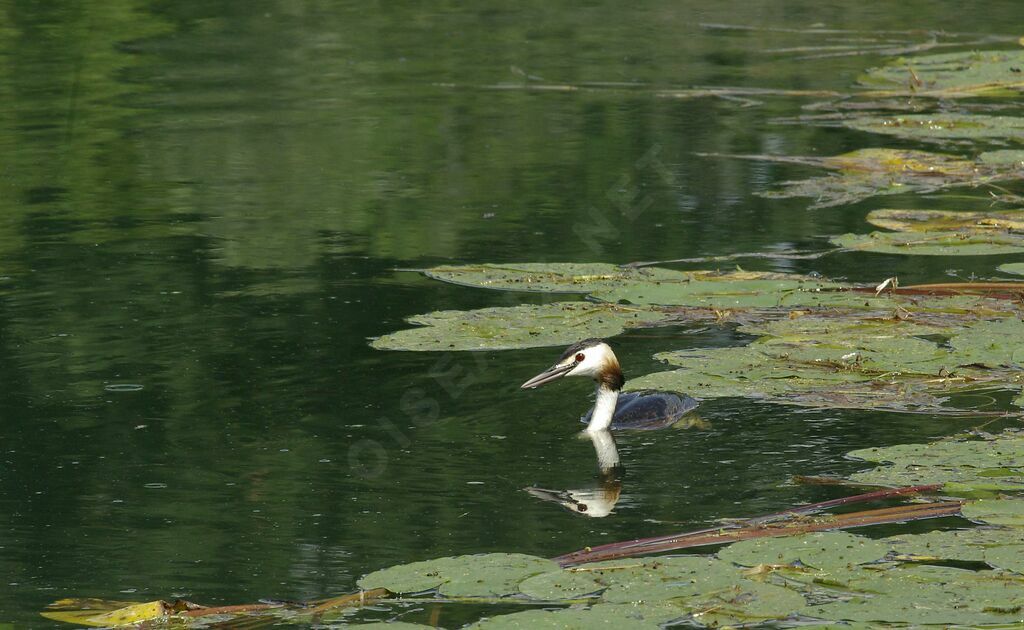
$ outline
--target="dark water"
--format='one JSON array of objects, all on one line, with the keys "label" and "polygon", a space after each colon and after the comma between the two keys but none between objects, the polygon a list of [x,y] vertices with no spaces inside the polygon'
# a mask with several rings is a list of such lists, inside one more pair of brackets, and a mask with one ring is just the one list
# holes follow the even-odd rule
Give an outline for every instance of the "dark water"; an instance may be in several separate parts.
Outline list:
[{"label": "dark water", "polygon": [[[375,3],[112,0],[101,2],[0,0],[0,575],[0,621],[26,627],[45,625],[35,613],[48,602],[68,595],[145,600],[183,596],[206,604],[323,597],[351,589],[357,576],[385,565],[441,555],[499,550],[554,555],[589,544],[662,533],[830,497],[835,490],[793,485],[790,476],[844,473],[858,467],[841,456],[852,448],[926,439],[968,426],[969,421],[851,412],[809,412],[734,401],[709,402],[700,412],[710,429],[621,435],[618,445],[627,471],[617,510],[606,519],[585,519],[523,493],[522,487],[574,488],[594,479],[593,448],[573,436],[590,386],[573,382],[526,394],[517,385],[552,361],[560,349],[475,354],[382,353],[368,348],[366,338],[400,328],[406,316],[437,309],[506,305],[549,299],[442,285],[398,268],[489,261],[633,261],[824,245],[822,235],[868,230],[862,216],[872,208],[921,200],[875,199],[855,206],[808,212],[806,200],[766,200],[753,195],[810,169],[695,156],[695,152],[828,154],[894,142],[841,130],[772,124],[813,99],[681,100],[656,97],[651,89],[704,85],[843,90],[879,58],[870,55],[808,60],[772,50],[830,43],[824,36],[701,29],[701,21],[802,28],[814,24],[868,31],[927,28],[1016,34],[1024,11],[1018,2],[991,3],[980,16],[953,2],[646,2],[634,7],[600,0],[569,9],[542,3]],[[990,272],[1000,260],[843,255],[798,262],[744,261],[745,268],[805,272],[872,282],[897,274],[905,283]],[[624,336],[617,345],[628,375],[655,370],[654,351],[738,342],[729,329],[661,329]],[[526,74],[555,84],[630,83],[630,88],[545,92],[485,87],[527,82]]]}]

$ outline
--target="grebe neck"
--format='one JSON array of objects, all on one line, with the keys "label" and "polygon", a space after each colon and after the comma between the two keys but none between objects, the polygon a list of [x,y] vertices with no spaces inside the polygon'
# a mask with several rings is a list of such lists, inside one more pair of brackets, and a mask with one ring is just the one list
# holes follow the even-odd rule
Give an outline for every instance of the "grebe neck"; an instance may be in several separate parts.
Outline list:
[{"label": "grebe neck", "polygon": [[589,423],[586,429],[587,432],[605,431],[610,427],[615,410],[619,393],[618,389],[610,387],[605,382],[599,382],[596,391],[596,403]]}]

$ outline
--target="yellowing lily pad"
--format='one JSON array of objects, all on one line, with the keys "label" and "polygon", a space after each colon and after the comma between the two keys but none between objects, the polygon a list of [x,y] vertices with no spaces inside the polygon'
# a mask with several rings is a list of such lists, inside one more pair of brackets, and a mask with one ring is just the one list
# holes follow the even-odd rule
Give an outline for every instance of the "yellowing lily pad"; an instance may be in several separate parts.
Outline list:
[{"label": "yellowing lily pad", "polygon": [[70,598],[57,601],[50,605],[41,615],[52,620],[94,627],[115,627],[132,625],[164,618],[171,612],[167,603],[161,600],[139,603],[93,599]]},{"label": "yellowing lily pad", "polygon": [[873,225],[890,230],[905,232],[951,232],[955,231],[988,232],[1024,232],[1024,210],[983,211],[953,211],[902,209],[882,209],[871,211],[865,219]]}]

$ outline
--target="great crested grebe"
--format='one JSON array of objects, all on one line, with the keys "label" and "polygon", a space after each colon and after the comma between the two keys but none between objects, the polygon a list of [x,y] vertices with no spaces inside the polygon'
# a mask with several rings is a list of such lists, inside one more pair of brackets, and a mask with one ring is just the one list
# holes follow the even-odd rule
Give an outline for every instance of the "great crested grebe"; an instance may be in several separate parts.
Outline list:
[{"label": "great crested grebe", "polygon": [[594,406],[583,419],[587,424],[586,431],[595,432],[610,429],[652,429],[665,427],[675,423],[686,413],[697,407],[697,401],[690,397],[660,392],[641,392],[620,394],[625,379],[616,356],[609,345],[600,339],[587,339],[570,346],[553,366],[522,384],[522,389],[531,389],[567,376],[587,376],[596,381],[596,401]]}]

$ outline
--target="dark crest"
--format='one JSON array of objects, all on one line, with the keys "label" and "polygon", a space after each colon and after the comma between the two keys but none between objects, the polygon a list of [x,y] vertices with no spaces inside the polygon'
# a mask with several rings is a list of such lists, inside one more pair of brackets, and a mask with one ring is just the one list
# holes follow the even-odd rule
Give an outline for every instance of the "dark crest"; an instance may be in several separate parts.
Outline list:
[{"label": "dark crest", "polygon": [[586,339],[570,346],[561,356],[558,361],[560,362],[579,352],[584,351],[589,348],[605,342],[604,340],[596,338],[589,338],[591,339]]}]

